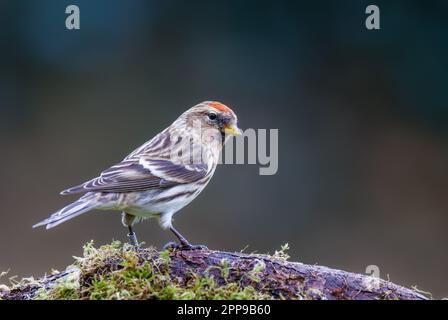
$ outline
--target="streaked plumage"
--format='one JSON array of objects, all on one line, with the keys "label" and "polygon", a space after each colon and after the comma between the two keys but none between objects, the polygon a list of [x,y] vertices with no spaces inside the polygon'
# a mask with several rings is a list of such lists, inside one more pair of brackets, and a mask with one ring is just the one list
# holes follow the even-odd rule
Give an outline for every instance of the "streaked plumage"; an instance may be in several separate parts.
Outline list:
[{"label": "streaked plumage", "polygon": [[[137,218],[157,217],[163,228],[170,228],[176,235],[181,237],[171,224],[172,215],[188,204],[205,188],[213,175],[217,165],[220,151],[225,140],[225,134],[239,134],[236,115],[230,108],[218,102],[206,101],[195,106],[186,111],[170,126],[161,132],[152,139],[138,148],[119,163],[102,172],[100,176],[82,184],[63,191],[62,195],[85,193],[81,198],[50,216],[49,218],[35,225],[34,227],[46,225],[47,230],[92,209],[109,210],[118,210],[123,212],[123,224],[129,227],[131,234],[133,224]],[[181,241],[185,240],[184,246],[189,244],[182,236]]]}]

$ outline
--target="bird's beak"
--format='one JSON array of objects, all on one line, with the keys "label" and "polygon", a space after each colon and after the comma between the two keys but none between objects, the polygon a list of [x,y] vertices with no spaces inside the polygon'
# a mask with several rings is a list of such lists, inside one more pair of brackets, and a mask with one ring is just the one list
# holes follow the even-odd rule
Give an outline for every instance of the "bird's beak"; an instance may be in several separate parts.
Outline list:
[{"label": "bird's beak", "polygon": [[242,134],[243,133],[242,130],[235,125],[226,125],[225,127],[224,125],[224,130],[225,134],[237,136]]}]

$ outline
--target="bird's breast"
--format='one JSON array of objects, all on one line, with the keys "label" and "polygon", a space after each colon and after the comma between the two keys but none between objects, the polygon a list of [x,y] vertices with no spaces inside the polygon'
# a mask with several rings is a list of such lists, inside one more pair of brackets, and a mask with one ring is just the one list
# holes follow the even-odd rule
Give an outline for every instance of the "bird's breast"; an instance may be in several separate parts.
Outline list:
[{"label": "bird's breast", "polygon": [[156,193],[152,191],[137,192],[133,193],[133,199],[132,203],[128,203],[129,213],[140,216],[150,216],[163,214],[169,212],[176,212],[181,209],[195,199],[204,188],[208,181],[204,183],[185,184],[165,189]]}]

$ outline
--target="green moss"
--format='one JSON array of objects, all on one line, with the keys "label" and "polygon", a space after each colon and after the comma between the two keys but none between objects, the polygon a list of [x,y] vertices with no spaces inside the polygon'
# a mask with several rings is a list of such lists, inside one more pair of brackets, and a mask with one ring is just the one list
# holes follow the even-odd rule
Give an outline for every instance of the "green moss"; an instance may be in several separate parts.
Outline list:
[{"label": "green moss", "polygon": [[[49,288],[40,288],[34,298],[51,300],[60,299],[90,299],[94,300],[127,299],[167,299],[172,300],[183,299],[187,300],[214,299],[271,299],[271,296],[257,292],[254,287],[237,282],[227,282],[229,271],[228,262],[224,260],[219,265],[211,267],[202,275],[192,273],[186,281],[170,276],[170,255],[168,251],[158,252],[152,248],[136,251],[130,246],[116,241],[111,244],[96,248],[92,241],[84,246],[83,257],[75,257],[75,263],[68,268],[77,270],[58,280]],[[259,281],[257,274],[265,268],[262,264],[258,264],[248,274],[252,281]],[[217,281],[211,274],[211,269],[219,269],[224,283]]]},{"label": "green moss", "polygon": [[286,244],[282,245],[280,250],[275,252],[273,256],[273,257],[281,260],[286,261],[290,258],[290,256],[287,252],[290,248],[288,243],[284,243]]},{"label": "green moss", "polygon": [[[216,254],[213,259],[207,258],[207,262],[193,253],[186,254],[180,251],[158,251],[152,248],[136,249],[129,245],[115,241],[110,244],[98,247],[92,242],[87,243],[84,248],[82,257],[74,257],[74,263],[61,272],[54,270],[47,276],[41,279],[25,278],[19,281],[14,277],[10,277],[11,286],[0,285],[0,298],[13,299],[68,300],[101,300],[122,299],[202,300],[227,299],[231,300],[240,299],[248,300],[281,299],[317,300],[326,299],[329,295],[323,288],[310,286],[305,276],[290,273],[286,268],[273,269],[273,264],[282,265],[289,257],[287,243],[271,256],[252,254],[250,259],[241,259],[236,263],[231,259],[223,259],[209,266],[210,261],[216,261]],[[383,295],[377,299],[397,299],[397,294],[382,287]],[[335,288],[331,293],[333,298],[347,298],[343,288]],[[2,272],[0,278],[4,279],[8,272]],[[269,277],[272,272],[276,273],[275,277]],[[227,252],[219,256],[228,257]],[[415,287],[415,292],[422,292]]]},{"label": "green moss", "polygon": [[57,280],[53,286],[47,290],[43,288],[39,289],[34,297],[35,300],[76,300],[80,299],[79,288],[79,283],[78,279],[79,273],[75,272],[63,278]]}]

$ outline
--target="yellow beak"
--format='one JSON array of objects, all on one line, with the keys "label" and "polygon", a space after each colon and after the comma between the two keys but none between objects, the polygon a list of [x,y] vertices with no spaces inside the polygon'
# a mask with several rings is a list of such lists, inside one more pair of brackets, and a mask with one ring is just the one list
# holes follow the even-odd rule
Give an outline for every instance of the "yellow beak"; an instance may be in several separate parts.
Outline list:
[{"label": "yellow beak", "polygon": [[242,134],[243,133],[241,129],[240,129],[235,125],[231,125],[229,126],[225,126],[224,129],[225,134],[237,136]]}]

